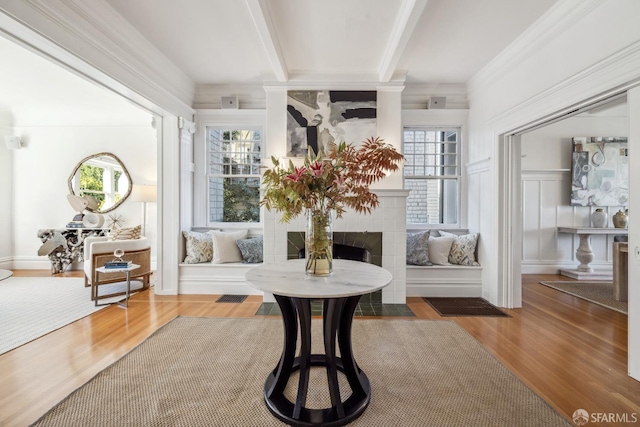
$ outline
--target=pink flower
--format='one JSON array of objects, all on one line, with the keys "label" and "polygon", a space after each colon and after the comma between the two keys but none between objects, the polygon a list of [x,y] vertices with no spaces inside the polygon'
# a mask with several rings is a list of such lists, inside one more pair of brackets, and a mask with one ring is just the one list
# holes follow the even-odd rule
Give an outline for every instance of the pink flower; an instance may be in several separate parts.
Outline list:
[{"label": "pink flower", "polygon": [[317,177],[321,176],[323,172],[323,164],[317,161],[314,162],[314,163],[309,166],[312,171],[314,176]]},{"label": "pink flower", "polygon": [[305,168],[304,166],[299,168],[297,167],[294,168],[294,173],[292,174],[287,175],[285,179],[292,180],[290,181],[298,182],[306,170],[306,166]]},{"label": "pink flower", "polygon": [[339,187],[340,187],[344,186],[345,180],[344,182],[344,177],[343,177],[339,175],[334,179],[334,183]]}]

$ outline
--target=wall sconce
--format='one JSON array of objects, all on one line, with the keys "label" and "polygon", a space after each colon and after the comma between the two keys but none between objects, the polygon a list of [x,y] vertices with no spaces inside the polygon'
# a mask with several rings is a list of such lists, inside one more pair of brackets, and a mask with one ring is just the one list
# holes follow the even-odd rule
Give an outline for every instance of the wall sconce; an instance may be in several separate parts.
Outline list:
[{"label": "wall sconce", "polygon": [[20,149],[22,146],[21,137],[19,136],[7,136],[9,135],[5,136],[5,142],[8,149]]},{"label": "wall sconce", "polygon": [[157,185],[139,185],[133,184],[131,194],[131,201],[136,202],[142,202],[142,235],[146,235],[147,209],[147,203],[157,201]]}]

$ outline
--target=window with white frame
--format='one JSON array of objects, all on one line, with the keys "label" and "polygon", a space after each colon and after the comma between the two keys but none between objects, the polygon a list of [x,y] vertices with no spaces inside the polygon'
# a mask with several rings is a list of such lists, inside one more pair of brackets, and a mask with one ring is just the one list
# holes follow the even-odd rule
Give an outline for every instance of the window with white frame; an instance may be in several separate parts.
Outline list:
[{"label": "window with white frame", "polygon": [[403,153],[406,159],[404,166],[404,188],[411,191],[407,199],[407,224],[446,225],[455,225],[459,223],[460,154],[460,143],[461,129],[445,127],[404,127],[403,132]]},{"label": "window with white frame", "polygon": [[208,205],[208,223],[229,222],[260,222],[260,173],[262,134],[261,130],[248,128],[241,129],[216,127],[207,127],[207,183]]}]

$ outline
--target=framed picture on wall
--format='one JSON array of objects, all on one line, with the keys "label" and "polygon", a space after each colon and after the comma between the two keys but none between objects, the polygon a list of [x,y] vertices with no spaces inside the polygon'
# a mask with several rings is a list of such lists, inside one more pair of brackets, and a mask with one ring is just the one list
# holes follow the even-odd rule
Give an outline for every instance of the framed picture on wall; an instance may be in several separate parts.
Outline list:
[{"label": "framed picture on wall", "polygon": [[626,137],[573,137],[573,144],[571,179],[571,204],[581,206],[627,206],[629,197],[629,177],[628,142]]},{"label": "framed picture on wall", "polygon": [[377,91],[345,91],[313,90],[307,91],[295,90],[287,92],[287,157],[305,157],[310,146],[316,153],[320,150],[325,152],[331,144],[345,142],[357,145],[369,138],[377,135],[376,115],[377,101]]}]

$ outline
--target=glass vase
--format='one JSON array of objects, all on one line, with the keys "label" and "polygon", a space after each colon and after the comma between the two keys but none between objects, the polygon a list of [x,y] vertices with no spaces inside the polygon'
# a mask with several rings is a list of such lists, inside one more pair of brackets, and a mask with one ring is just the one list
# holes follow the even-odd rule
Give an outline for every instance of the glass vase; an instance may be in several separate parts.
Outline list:
[{"label": "glass vase", "polygon": [[307,210],[307,222],[305,236],[305,271],[307,275],[320,276],[329,276],[332,272],[333,250],[332,213],[329,209],[316,208]]}]

